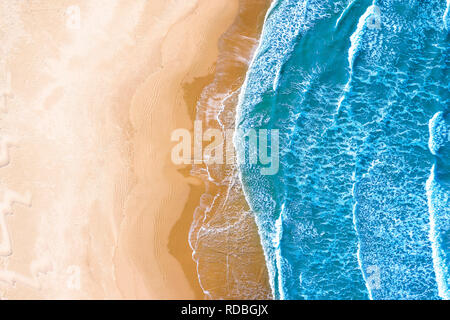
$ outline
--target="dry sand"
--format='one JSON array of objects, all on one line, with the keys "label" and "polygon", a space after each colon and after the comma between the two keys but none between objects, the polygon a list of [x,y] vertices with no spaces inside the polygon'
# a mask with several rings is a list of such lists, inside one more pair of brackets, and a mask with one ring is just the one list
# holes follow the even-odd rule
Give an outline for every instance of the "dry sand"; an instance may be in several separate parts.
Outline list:
[{"label": "dry sand", "polygon": [[[6,102],[0,117],[0,167],[2,205],[0,215],[0,297],[9,299],[58,298],[132,299],[137,298],[180,299],[203,298],[192,261],[188,261],[190,249],[181,237],[168,250],[169,234],[179,226],[185,231],[191,221],[181,215],[184,209],[194,206],[202,190],[190,186],[203,184],[170,162],[170,132],[177,128],[192,128],[193,111],[187,108],[186,101],[192,101],[201,90],[195,88],[186,100],[185,84],[201,78],[206,83],[213,72],[218,54],[218,40],[238,15],[238,0],[169,0],[33,1],[6,0],[0,3],[0,93]],[[179,261],[186,261],[183,269]]]}]

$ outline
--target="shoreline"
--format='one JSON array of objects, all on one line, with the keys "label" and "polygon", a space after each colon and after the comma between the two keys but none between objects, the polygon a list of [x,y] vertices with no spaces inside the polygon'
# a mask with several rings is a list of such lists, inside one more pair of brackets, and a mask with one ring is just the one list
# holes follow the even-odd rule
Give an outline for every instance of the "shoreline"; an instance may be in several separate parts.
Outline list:
[{"label": "shoreline", "polygon": [[[266,266],[255,222],[237,178],[237,172],[235,167],[212,165],[194,165],[191,174],[201,180],[205,186],[201,202],[194,211],[194,218],[189,235],[189,241],[193,251],[193,257],[196,263],[200,283],[208,299],[270,299],[271,295]],[[240,1],[239,15],[233,24],[221,38],[219,45],[220,49],[214,80],[203,91],[197,104],[196,120],[201,120],[205,127],[219,129],[224,134],[226,129],[233,129],[238,94],[245,78],[248,67],[257,45],[266,13],[271,1],[255,0],[253,1]],[[231,274],[239,279],[230,279]]]},{"label": "shoreline", "polygon": [[[265,23],[268,17],[278,3],[278,0],[271,0],[269,5],[264,15],[263,23],[260,32],[259,42],[255,50],[248,67],[248,71],[242,84],[240,92],[238,97],[238,101],[236,105],[235,122],[236,123],[238,119],[241,106],[242,106],[243,93],[246,89],[247,85],[249,72],[253,65],[254,61],[257,57],[257,55],[261,48],[265,30]],[[257,231],[259,238],[260,245],[263,252],[264,262],[266,266],[267,278],[268,285],[271,293],[272,298],[275,299],[276,294],[274,290],[272,280],[273,276],[271,273],[269,262],[265,251],[263,248],[263,244],[260,232],[257,227]],[[242,192],[244,196],[245,200],[250,208],[251,210],[250,200],[248,195],[244,188],[242,188]],[[241,175],[239,175],[239,180],[241,184],[243,184]],[[235,130],[237,130],[237,127],[235,123]],[[256,224],[256,217],[255,222]]]}]

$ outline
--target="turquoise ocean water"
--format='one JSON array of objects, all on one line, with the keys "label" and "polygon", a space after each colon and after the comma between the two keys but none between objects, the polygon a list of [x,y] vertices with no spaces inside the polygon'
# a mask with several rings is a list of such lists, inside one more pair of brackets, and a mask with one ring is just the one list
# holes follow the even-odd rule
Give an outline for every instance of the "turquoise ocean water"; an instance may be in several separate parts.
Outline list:
[{"label": "turquoise ocean water", "polygon": [[254,213],[265,255],[274,298],[282,299],[450,299],[450,150],[449,69],[450,65],[449,0],[391,0],[379,1],[275,0],[267,15],[260,45],[251,64],[240,98],[236,124],[235,144],[240,158],[248,149],[248,143],[243,133],[248,129],[278,129],[280,134],[280,167],[276,175],[261,175],[262,164],[240,164],[240,175],[246,197]]}]

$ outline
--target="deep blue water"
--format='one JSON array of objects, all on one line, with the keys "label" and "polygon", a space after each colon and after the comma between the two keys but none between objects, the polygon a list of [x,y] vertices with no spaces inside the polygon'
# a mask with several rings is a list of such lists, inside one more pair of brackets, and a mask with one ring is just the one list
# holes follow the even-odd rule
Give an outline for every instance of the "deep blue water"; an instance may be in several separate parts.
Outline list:
[{"label": "deep blue water", "polygon": [[251,64],[241,95],[237,115],[235,142],[240,158],[248,149],[248,143],[243,134],[248,129],[278,129],[280,134],[280,168],[276,175],[261,175],[262,164],[240,164],[240,173],[247,199],[255,215],[265,255],[274,297],[280,299],[450,299],[450,142],[449,86],[450,48],[448,12],[449,2],[445,0],[379,1],[275,0],[267,15],[260,45]]}]

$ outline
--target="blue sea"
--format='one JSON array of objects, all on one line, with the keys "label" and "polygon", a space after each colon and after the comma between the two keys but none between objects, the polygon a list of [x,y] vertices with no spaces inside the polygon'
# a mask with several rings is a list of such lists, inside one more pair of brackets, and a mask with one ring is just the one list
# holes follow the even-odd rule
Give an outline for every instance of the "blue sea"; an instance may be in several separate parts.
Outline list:
[{"label": "blue sea", "polygon": [[240,158],[249,150],[245,132],[250,129],[279,129],[279,171],[273,175],[261,175],[262,164],[240,163],[239,171],[246,198],[254,214],[264,252],[273,295],[277,299],[450,299],[450,96],[449,92],[450,42],[449,0],[350,0],[340,1],[318,0],[275,0],[267,14],[259,47],[250,66],[239,100],[234,141]]}]

